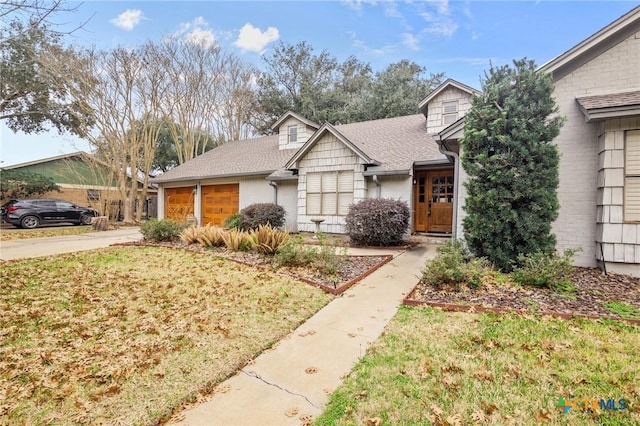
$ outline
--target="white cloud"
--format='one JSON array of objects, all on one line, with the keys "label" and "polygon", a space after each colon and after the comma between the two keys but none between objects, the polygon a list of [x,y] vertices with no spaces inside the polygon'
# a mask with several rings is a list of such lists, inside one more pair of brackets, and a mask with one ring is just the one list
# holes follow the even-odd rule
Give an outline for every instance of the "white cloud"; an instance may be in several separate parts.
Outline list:
[{"label": "white cloud", "polygon": [[377,2],[376,0],[341,0],[341,3],[345,5],[345,6],[349,8],[357,11],[361,11],[363,6],[364,5],[368,5],[375,6]]},{"label": "white cloud", "polygon": [[138,9],[129,9],[124,12],[120,14],[117,18],[111,19],[110,22],[114,25],[127,31],[131,31],[144,17],[142,11]]},{"label": "white cloud", "polygon": [[174,35],[185,40],[190,43],[196,44],[206,48],[210,47],[216,44],[216,38],[214,32],[208,28],[208,23],[201,15],[190,22],[185,22],[180,24],[180,28]]},{"label": "white cloud", "polygon": [[212,31],[199,28],[195,28],[194,30],[189,33],[185,36],[186,41],[193,44],[199,45],[206,48],[213,46],[216,42],[215,37]]},{"label": "white cloud", "polygon": [[259,53],[262,53],[268,44],[279,39],[279,33],[278,29],[274,27],[270,27],[264,32],[247,22],[241,29],[238,38],[234,44],[242,49]]},{"label": "white cloud", "polygon": [[419,41],[417,37],[410,33],[404,33],[401,35],[402,39],[402,44],[408,48],[415,51],[419,50]]},{"label": "white cloud", "polygon": [[350,31],[348,33],[352,41],[352,45],[357,48],[369,54],[372,54],[377,56],[386,54],[390,51],[393,50],[393,46],[388,46],[381,48],[372,48],[367,46],[365,42],[357,38],[357,33]]},{"label": "white cloud", "polygon": [[423,29],[423,32],[433,34],[439,36],[450,37],[455,33],[458,28],[458,24],[451,16],[448,0],[430,0],[424,4],[422,11],[418,14],[429,24]]}]

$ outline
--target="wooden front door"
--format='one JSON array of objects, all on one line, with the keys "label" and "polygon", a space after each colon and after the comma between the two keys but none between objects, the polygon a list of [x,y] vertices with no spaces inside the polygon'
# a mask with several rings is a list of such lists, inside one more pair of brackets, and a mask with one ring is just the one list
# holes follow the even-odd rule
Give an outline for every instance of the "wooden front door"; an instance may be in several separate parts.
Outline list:
[{"label": "wooden front door", "polygon": [[165,206],[164,218],[180,221],[184,221],[188,215],[194,215],[194,190],[192,186],[176,188],[165,188],[165,198],[164,202]]},{"label": "wooden front door", "polygon": [[422,171],[415,173],[414,198],[415,213],[414,222],[415,230],[421,232],[439,232],[452,233],[454,177],[452,168],[447,170]]},{"label": "wooden front door", "polygon": [[239,184],[224,184],[220,185],[216,185],[202,186],[202,225],[210,224],[215,225],[223,225],[225,220],[229,217],[238,212],[239,202]]}]

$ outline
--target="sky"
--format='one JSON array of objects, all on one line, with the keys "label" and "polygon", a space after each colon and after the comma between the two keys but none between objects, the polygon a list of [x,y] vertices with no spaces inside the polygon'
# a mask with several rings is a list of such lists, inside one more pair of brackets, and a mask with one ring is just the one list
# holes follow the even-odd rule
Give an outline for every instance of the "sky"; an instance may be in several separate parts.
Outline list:
[{"label": "sky", "polygon": [[[262,57],[269,54],[278,42],[293,44],[306,40],[319,54],[324,49],[341,61],[352,55],[370,64],[375,72],[403,59],[409,59],[425,67],[430,72],[443,72],[446,76],[478,89],[482,77],[491,64],[499,66],[524,57],[534,60],[541,65],[561,54],[640,4],[636,1],[462,1],[440,0],[386,1],[367,0],[321,1],[95,1],[89,0],[78,5],[77,10],[54,18],[63,28],[79,28],[66,38],[66,42],[74,45],[107,49],[120,46],[134,46],[169,35],[175,35],[202,43],[217,43],[258,67],[262,67]],[[60,135],[54,130],[36,135],[15,134],[0,123],[0,167],[83,150],[91,150],[85,142],[69,135]]]}]

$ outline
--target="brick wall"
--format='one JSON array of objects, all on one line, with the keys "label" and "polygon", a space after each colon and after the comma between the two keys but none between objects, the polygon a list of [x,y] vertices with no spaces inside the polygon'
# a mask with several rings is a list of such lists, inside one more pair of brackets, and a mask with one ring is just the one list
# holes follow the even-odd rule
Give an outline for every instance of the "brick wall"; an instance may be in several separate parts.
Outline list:
[{"label": "brick wall", "polygon": [[[555,141],[561,153],[560,168],[560,185],[558,191],[560,202],[559,216],[552,228],[557,238],[559,251],[568,248],[580,248],[584,250],[576,256],[576,264],[583,266],[596,266],[597,213],[604,214],[604,210],[597,207],[605,195],[620,191],[612,183],[619,172],[614,169],[607,171],[600,167],[599,160],[603,165],[606,158],[613,162],[614,151],[604,152],[599,144],[600,128],[597,123],[585,123],[585,117],[579,110],[575,99],[579,97],[627,91],[640,90],[640,32],[615,46],[556,82],[554,94],[561,114],[567,117],[567,121]],[[603,181],[598,181],[599,176],[609,182],[606,187]],[[609,215],[616,209],[609,209]]]}]

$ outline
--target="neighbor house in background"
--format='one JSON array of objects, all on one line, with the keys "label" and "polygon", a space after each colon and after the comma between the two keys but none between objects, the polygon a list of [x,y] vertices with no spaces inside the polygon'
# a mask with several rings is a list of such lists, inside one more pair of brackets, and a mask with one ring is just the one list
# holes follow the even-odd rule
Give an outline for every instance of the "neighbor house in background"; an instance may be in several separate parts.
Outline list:
[{"label": "neighbor house in background", "polygon": [[[4,167],[5,170],[15,170],[36,173],[50,178],[60,187],[62,192],[48,192],[37,198],[61,198],[78,205],[91,207],[103,214],[107,214],[111,219],[116,220],[120,217],[121,205],[120,195],[109,167],[89,154],[81,151],[74,153],[61,155]],[[157,193],[156,187],[148,187],[147,202],[142,203],[143,217],[156,217]],[[139,182],[139,193],[142,192],[143,182]]]},{"label": "neighbor house in background", "polygon": [[[243,207],[256,202],[275,202],[287,209],[287,228],[296,231],[314,231],[314,221],[322,221],[320,228],[323,232],[342,233],[348,206],[365,198],[385,197],[407,201],[412,212],[411,227],[412,232],[438,233],[462,238],[466,175],[459,163],[460,142],[464,129],[464,115],[477,91],[453,80],[447,80],[418,104],[421,114],[344,125],[316,124],[290,111],[273,124],[273,135],[224,144],[154,179],[159,186],[159,217],[182,218],[191,213],[202,224],[219,224]],[[578,266],[594,266],[603,259],[609,269],[640,276],[640,9],[639,6],[584,41],[541,67],[541,71],[552,73],[555,84],[555,97],[561,113],[568,119],[555,141],[560,151],[559,216],[553,227],[559,249],[582,248],[575,261]]]}]

